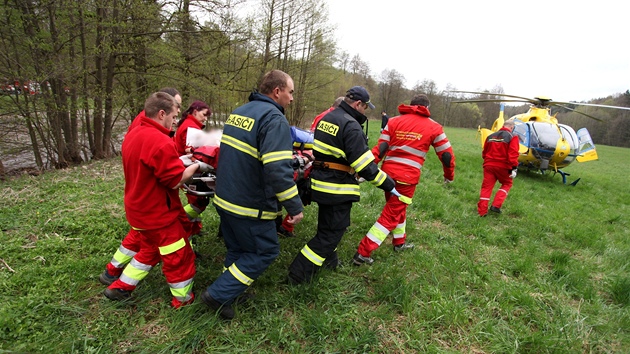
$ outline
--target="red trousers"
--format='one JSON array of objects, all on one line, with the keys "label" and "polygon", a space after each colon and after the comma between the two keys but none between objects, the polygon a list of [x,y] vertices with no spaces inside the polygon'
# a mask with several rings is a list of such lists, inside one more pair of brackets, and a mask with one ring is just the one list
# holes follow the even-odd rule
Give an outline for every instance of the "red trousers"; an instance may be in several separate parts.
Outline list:
[{"label": "red trousers", "polygon": [[[140,232],[130,227],[129,233],[125,236],[118,249],[115,253],[111,261],[105,266],[110,276],[119,277],[126,266],[140,249],[141,245]],[[194,223],[189,220],[185,212],[182,209],[178,218],[184,229],[188,239],[194,230]]]},{"label": "red trousers", "polygon": [[[373,251],[377,249],[386,238],[390,232],[394,234],[392,242],[394,246],[404,244],[406,240],[406,214],[408,205],[400,201],[398,197],[394,196],[390,193],[386,191],[385,195],[386,203],[379,218],[359,244],[357,252],[363,256],[369,257]],[[415,192],[416,185],[400,184],[396,182],[395,188],[402,195],[412,198]]]},{"label": "red trousers", "polygon": [[195,256],[189,242],[187,233],[178,219],[170,225],[156,230],[140,230],[133,234],[140,242],[140,248],[125,268],[120,277],[109,286],[110,289],[120,289],[128,291],[133,291],[141,280],[148,275],[149,271],[161,261],[162,265],[162,271],[165,276],[171,290],[173,297],[172,305],[178,307],[194,298],[192,291],[193,280],[196,270],[194,261]]},{"label": "red trousers", "polygon": [[488,205],[491,198],[494,187],[497,181],[501,184],[501,185],[495,195],[492,205],[497,208],[501,208],[513,184],[513,179],[509,177],[512,170],[503,167],[485,166],[483,169],[483,178],[478,205],[478,214],[481,216],[486,215],[488,211]]}]

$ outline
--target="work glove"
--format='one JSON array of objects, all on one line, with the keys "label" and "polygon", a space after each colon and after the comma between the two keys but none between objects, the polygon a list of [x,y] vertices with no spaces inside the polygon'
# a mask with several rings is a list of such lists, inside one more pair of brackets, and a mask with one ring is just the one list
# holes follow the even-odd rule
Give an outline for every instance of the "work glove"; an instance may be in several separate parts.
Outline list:
[{"label": "work glove", "polygon": [[212,167],[210,165],[199,160],[197,160],[193,162],[199,165],[198,172],[203,173],[211,172],[212,171]]},{"label": "work glove", "polygon": [[391,193],[399,198],[400,201],[404,203],[409,205],[412,203],[412,199],[401,194],[394,188],[389,192]]},{"label": "work glove", "polygon": [[444,185],[449,184],[453,182],[453,180],[449,180],[449,179],[445,177],[443,183],[446,184]]},{"label": "work glove", "polygon": [[187,167],[193,164],[195,162],[190,158],[192,158],[192,154],[187,154],[189,155],[184,155],[180,156],[180,161],[181,159],[185,167]]},{"label": "work glove", "polygon": [[516,177],[517,173],[517,169],[513,169],[510,174],[509,177],[513,179]]}]

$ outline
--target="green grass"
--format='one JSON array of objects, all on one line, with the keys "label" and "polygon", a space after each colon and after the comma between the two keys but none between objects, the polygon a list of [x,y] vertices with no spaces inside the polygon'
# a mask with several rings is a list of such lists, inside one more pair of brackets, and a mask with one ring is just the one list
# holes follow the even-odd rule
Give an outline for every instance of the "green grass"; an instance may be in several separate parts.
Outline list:
[{"label": "green grass", "polygon": [[[417,245],[413,251],[394,255],[389,238],[374,254],[375,265],[359,267],[348,265],[358,243],[377,218],[383,205],[382,191],[362,183],[362,201],[353,207],[352,223],[337,251],[347,266],[333,272],[324,270],[313,284],[293,287],[283,284],[290,261],[316,230],[317,205],[306,207],[304,221],[295,227],[296,238],[281,240],[282,250],[278,260],[251,286],[256,295],[254,302],[236,308],[237,318],[229,323],[220,321],[200,302],[176,311],[169,307],[170,293],[158,266],[139,286],[131,303],[113,303],[102,296],[103,287],[97,280],[127,230],[122,199],[124,182],[120,160],[102,161],[72,169],[50,172],[38,177],[22,176],[0,184],[0,347],[0,351],[83,353],[414,353],[630,353],[630,199],[628,149],[598,145],[599,161],[568,166],[569,182],[582,178],[576,187],[561,184],[561,177],[519,173],[501,214],[479,219],[475,212],[482,175],[480,151],[474,130],[446,129],[455,150],[457,166],[455,183],[443,186],[441,166],[431,151],[408,215],[408,238]],[[197,295],[221,273],[224,248],[216,236],[218,217],[211,207],[203,216],[207,236],[197,239],[197,249],[206,256],[198,261],[195,289]],[[376,143],[377,130],[371,131],[370,144]]]}]

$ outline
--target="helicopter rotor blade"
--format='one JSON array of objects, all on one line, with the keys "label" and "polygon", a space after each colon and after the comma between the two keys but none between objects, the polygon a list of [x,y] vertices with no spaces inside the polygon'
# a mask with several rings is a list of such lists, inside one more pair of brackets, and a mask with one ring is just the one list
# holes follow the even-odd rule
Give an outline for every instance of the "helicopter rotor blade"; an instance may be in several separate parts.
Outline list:
[{"label": "helicopter rotor blade", "polygon": [[[603,120],[595,117],[591,115],[576,110],[566,106],[558,103],[559,102],[554,102],[554,105],[571,111],[585,116],[592,119],[596,120],[600,122],[604,122]],[[609,105],[608,107],[610,107]]]},{"label": "helicopter rotor blade", "polygon": [[[505,102],[526,102],[530,103],[535,104],[539,102],[538,100],[519,96],[504,94],[495,93],[483,92],[465,91],[455,90],[452,90],[447,92],[464,93],[475,94],[493,96],[499,96],[504,97],[515,98],[524,101],[502,101]],[[502,102],[500,101],[495,101],[498,102]]]},{"label": "helicopter rotor blade", "polygon": [[568,105],[590,106],[594,107],[607,108],[630,110],[630,107],[613,106],[609,105],[595,104],[586,103],[572,102],[564,102],[552,101],[554,102],[550,102],[550,104],[557,105],[561,104]]},{"label": "helicopter rotor blade", "polygon": [[530,103],[529,101],[521,100],[500,99],[473,99],[469,100],[463,100],[451,101],[451,103],[473,103],[492,102],[513,102],[526,103]]}]

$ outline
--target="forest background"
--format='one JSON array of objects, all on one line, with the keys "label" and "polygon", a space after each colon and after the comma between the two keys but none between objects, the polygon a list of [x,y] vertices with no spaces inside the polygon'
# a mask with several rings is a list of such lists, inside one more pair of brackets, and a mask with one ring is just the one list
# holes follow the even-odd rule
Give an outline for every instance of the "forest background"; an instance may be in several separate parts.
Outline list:
[{"label": "forest background", "polygon": [[[230,112],[245,102],[261,76],[270,69],[280,69],[290,74],[295,82],[294,100],[286,113],[291,125],[308,127],[314,116],[329,107],[333,100],[355,84],[367,87],[378,110],[369,112],[371,119],[379,119],[382,109],[394,116],[399,103],[408,102],[413,93],[426,93],[432,101],[431,109],[434,119],[447,126],[469,128],[490,125],[500,112],[498,103],[448,104],[454,99],[461,98],[447,92],[459,88],[449,85],[441,89],[430,79],[408,84],[403,74],[394,69],[375,74],[359,54],[350,54],[335,45],[334,28],[328,21],[329,10],[323,1],[259,0],[153,0],[55,1],[7,0],[0,4],[0,80],[3,94],[0,102],[0,176],[23,169],[35,174],[47,168],[64,168],[92,160],[116,156],[127,125],[142,108],[145,99],[150,93],[167,86],[176,87],[182,93],[184,110],[190,102],[198,99],[209,103],[214,113],[208,126],[220,126]],[[596,144],[630,147],[630,112],[592,107],[579,108],[604,120],[603,124],[569,111],[558,111],[559,121],[577,128],[587,126]],[[592,103],[630,107],[630,91],[588,101]],[[490,88],[475,88],[487,93],[483,98],[504,92],[500,85]],[[507,106],[506,116],[524,112],[528,107]],[[431,77],[430,69],[419,66],[419,70],[426,70],[425,77]]]}]

